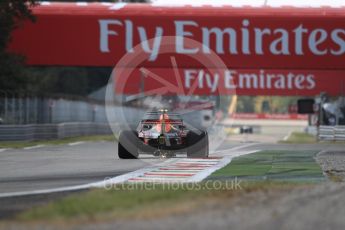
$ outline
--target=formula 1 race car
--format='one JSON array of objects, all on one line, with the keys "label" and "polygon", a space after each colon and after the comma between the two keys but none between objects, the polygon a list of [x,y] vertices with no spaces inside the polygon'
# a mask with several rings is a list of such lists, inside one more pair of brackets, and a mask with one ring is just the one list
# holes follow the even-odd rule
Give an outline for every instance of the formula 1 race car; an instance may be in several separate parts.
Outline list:
[{"label": "formula 1 race car", "polygon": [[165,109],[155,111],[147,112],[144,117],[140,122],[136,130],[125,130],[120,133],[118,147],[118,156],[122,159],[134,159],[138,158],[139,154],[151,154],[155,156],[168,157],[174,156],[178,153],[187,153],[187,157],[192,158],[204,158],[209,156],[209,148],[208,135],[207,131],[193,128],[187,128],[179,114],[169,112]]}]

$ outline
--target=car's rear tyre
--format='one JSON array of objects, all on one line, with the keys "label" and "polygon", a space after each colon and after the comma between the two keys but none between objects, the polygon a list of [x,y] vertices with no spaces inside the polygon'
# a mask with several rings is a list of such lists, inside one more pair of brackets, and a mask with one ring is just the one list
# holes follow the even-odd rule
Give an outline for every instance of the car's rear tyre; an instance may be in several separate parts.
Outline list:
[{"label": "car's rear tyre", "polygon": [[201,133],[194,132],[190,131],[187,136],[187,146],[188,144],[187,151],[187,157],[190,158],[207,158],[209,155],[209,144],[208,135],[207,131],[200,131]]},{"label": "car's rear tyre", "polygon": [[138,138],[137,133],[136,131],[132,131],[124,130],[126,131],[122,131],[119,136],[118,151],[118,155],[120,159],[137,159],[139,155],[138,150]]}]

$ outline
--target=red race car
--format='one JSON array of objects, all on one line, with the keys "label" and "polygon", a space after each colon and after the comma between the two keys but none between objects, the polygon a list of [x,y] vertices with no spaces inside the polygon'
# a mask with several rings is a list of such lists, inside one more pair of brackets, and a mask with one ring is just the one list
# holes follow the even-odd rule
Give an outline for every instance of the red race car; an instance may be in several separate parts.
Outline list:
[{"label": "red race car", "polygon": [[118,147],[118,156],[122,159],[134,159],[138,158],[139,154],[151,154],[155,156],[168,157],[172,157],[179,153],[186,153],[188,157],[204,158],[209,156],[209,148],[208,135],[207,131],[194,128],[186,125],[179,114],[170,112],[166,109],[162,109],[155,111],[147,112],[144,117],[139,123],[136,130],[124,130],[120,133]]}]

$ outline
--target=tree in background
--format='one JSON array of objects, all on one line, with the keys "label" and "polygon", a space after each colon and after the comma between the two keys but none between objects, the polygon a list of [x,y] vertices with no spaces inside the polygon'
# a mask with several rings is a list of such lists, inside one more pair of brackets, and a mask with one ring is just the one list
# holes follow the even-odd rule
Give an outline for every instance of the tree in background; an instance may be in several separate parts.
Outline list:
[{"label": "tree in background", "polygon": [[[29,67],[24,65],[26,58],[20,55],[7,52],[6,48],[11,39],[11,32],[20,26],[23,20],[30,20],[34,22],[35,18],[30,9],[34,6],[38,4],[38,0],[0,0],[0,90],[15,91],[23,91],[34,94],[60,94],[85,96],[103,86],[107,84],[112,68],[104,67]],[[67,2],[77,2],[77,0],[57,0]],[[118,2],[115,0],[102,0],[101,2]],[[124,1],[127,2],[145,2],[145,0]],[[94,0],[85,0],[88,2],[94,2]]]},{"label": "tree in background", "polygon": [[239,96],[238,99],[237,104],[237,108],[236,112],[245,113],[253,113],[254,111],[254,97],[250,96]]},{"label": "tree in background", "polygon": [[11,32],[20,25],[21,22],[28,19],[34,21],[35,19],[31,12],[30,8],[36,4],[36,0],[1,0],[0,3],[0,88],[4,89],[13,90],[21,90],[26,88],[27,84],[27,79],[23,70],[24,57],[19,55],[7,52],[6,49],[7,45],[11,39]]},{"label": "tree in background", "polygon": [[257,113],[286,113],[290,112],[288,111],[289,105],[291,105],[296,104],[299,97],[295,97],[271,96],[256,96],[254,100],[254,111]]},{"label": "tree in background", "polygon": [[107,84],[112,68],[104,67],[31,67],[26,69],[27,74],[29,79],[28,86],[30,88],[30,92],[37,94],[46,95],[52,94],[57,95],[71,95],[86,96],[96,90],[102,87]]}]

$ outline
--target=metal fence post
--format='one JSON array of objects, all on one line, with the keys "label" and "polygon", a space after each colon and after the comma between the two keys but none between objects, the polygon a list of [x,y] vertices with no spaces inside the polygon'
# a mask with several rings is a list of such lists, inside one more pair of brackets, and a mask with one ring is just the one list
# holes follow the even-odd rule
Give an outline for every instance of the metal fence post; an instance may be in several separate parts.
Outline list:
[{"label": "metal fence post", "polygon": [[26,98],[26,102],[25,105],[26,103],[25,109],[26,113],[25,124],[26,124],[30,123],[29,118],[29,98],[27,94]]},{"label": "metal fence post", "polygon": [[15,110],[16,109],[15,106],[16,108],[15,104],[16,100],[15,99],[15,93],[14,92],[10,92],[12,93],[12,107],[11,105],[12,113],[11,111],[12,115],[13,122],[15,125],[16,121],[16,117]]},{"label": "metal fence post", "polygon": [[7,114],[8,116],[7,111],[8,104],[7,97],[7,92],[3,90],[0,90],[0,91],[4,96],[4,118],[3,122],[6,123],[7,121]]},{"label": "metal fence post", "polygon": [[23,124],[22,119],[22,108],[23,110],[22,106],[23,108],[22,104],[22,100],[21,95],[17,95],[19,96],[18,99],[18,106],[19,104],[18,108],[19,112],[18,110],[19,116],[19,124]]},{"label": "metal fence post", "polygon": [[38,115],[37,117],[38,111],[38,100],[37,95],[34,99],[34,121],[37,125],[38,121]]}]

